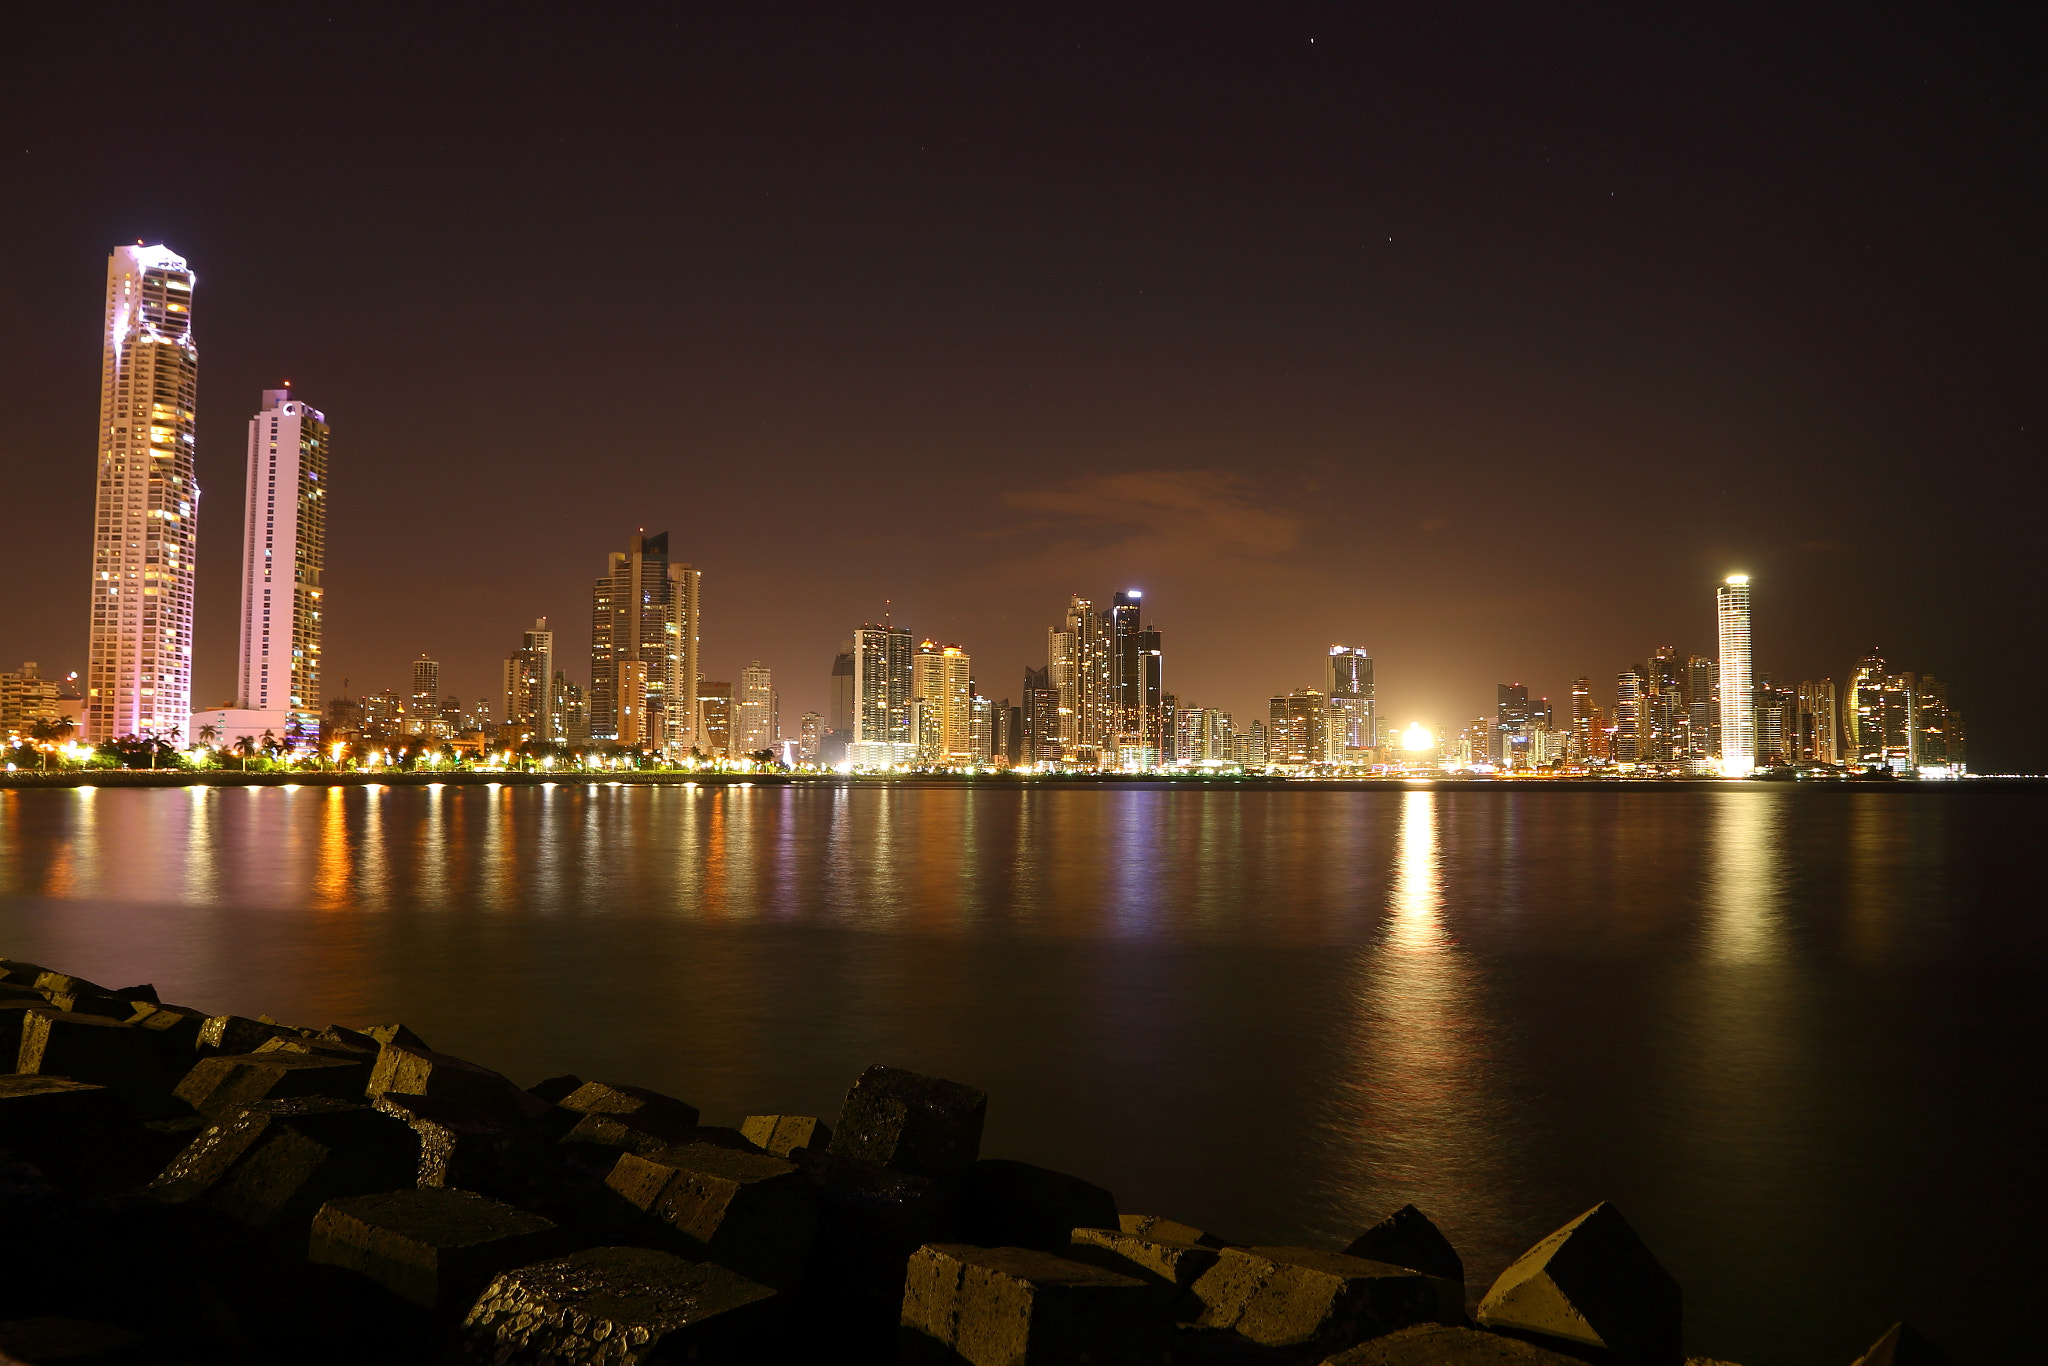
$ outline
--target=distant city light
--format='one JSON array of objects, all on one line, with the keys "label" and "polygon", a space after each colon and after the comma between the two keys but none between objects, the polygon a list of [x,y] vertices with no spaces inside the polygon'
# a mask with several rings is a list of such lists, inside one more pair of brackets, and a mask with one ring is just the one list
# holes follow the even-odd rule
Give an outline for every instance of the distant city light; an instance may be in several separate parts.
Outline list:
[{"label": "distant city light", "polygon": [[1411,753],[1420,753],[1434,748],[1436,743],[1434,735],[1420,723],[1412,723],[1402,735],[1401,744],[1404,750]]}]

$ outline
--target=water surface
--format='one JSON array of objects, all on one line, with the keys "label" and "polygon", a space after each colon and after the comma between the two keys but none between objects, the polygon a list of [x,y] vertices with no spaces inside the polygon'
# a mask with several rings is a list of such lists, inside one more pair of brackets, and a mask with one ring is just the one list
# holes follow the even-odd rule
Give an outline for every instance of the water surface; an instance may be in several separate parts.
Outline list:
[{"label": "water surface", "polygon": [[1166,1213],[1244,1241],[1335,1245],[1410,1200],[1437,1219],[1464,1254],[1473,1295],[1534,1239],[1601,1198],[1614,1200],[1686,1288],[1689,1350],[1754,1365],[1847,1362],[1901,1314],[1963,1351],[2018,1353],[2042,1272],[2042,916],[2032,850],[2048,806],[2042,791],[1722,787],[1585,791],[880,785],[815,787],[225,788],[0,791],[0,949],[114,985],[153,979],[168,1001],[315,1024],[405,1020],[440,1047],[532,1081],[561,1072],[648,1085],[690,1098],[716,1123],[767,1110],[833,1116],[848,1081],[875,1060],[954,1077],[991,1093],[985,1153],[1039,1161],[1108,1185],[1126,1210]]}]

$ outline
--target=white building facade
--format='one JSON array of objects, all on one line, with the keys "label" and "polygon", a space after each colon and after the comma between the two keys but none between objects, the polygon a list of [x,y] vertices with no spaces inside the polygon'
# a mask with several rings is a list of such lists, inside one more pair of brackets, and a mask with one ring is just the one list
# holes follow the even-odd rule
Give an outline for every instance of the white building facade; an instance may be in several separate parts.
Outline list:
[{"label": "white building facade", "polygon": [[1755,769],[1756,741],[1749,576],[1731,574],[1717,590],[1721,764],[1723,775],[1743,778]]},{"label": "white building facade", "polygon": [[97,471],[91,618],[81,737],[92,743],[127,736],[182,734],[190,720],[196,518],[200,492],[196,480],[196,350],[192,334],[193,273],[185,260],[165,246],[116,247],[108,261]]}]

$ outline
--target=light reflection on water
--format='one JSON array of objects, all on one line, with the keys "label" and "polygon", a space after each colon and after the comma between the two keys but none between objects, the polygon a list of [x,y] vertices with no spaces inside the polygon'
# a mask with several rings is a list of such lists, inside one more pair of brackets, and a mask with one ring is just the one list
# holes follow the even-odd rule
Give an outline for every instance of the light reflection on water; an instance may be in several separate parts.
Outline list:
[{"label": "light reflection on water", "polygon": [[[1956,1346],[1993,1331],[1959,1306],[2020,1294],[2039,1258],[1972,1215],[2039,1185],[2020,1134],[2040,1132],[2038,1088],[2014,1087],[2006,1056],[2039,1056],[2040,1013],[2016,1008],[1987,1050],[1985,1015],[2040,991],[2042,932],[2027,851],[2045,808],[2040,793],[1987,797],[1710,786],[1684,792],[1062,788],[556,786],[0,791],[0,949],[115,983],[154,979],[170,1000],[320,1023],[405,1018],[441,1046],[532,1080],[568,1069],[682,1092],[723,1123],[759,1108],[830,1114],[848,1078],[877,1059],[952,1075],[991,1091],[989,1150],[1078,1171],[1145,1207],[1250,1239],[1335,1243],[1411,1199],[1440,1221],[1465,1253],[1477,1289],[1534,1237],[1601,1197],[1617,1200],[1687,1285],[1693,1349],[1750,1363],[1845,1359],[1900,1313],[1948,1326]],[[1968,1265],[1930,1271],[1926,1246],[1978,1247]]]}]

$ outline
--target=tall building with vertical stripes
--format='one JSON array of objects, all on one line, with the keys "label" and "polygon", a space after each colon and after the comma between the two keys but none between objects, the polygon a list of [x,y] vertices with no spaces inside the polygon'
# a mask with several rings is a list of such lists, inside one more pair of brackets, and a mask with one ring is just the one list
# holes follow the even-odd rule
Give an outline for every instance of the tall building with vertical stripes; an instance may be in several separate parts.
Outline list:
[{"label": "tall building with vertical stripes", "polygon": [[1747,575],[1729,575],[1717,591],[1721,768],[1725,776],[1746,777],[1754,770],[1757,757],[1750,608],[1750,581]]},{"label": "tall building with vertical stripes", "polygon": [[182,733],[190,718],[194,569],[199,492],[195,471],[197,358],[191,326],[195,276],[185,260],[167,246],[118,246],[109,257],[106,288],[89,643],[82,731],[87,742],[132,735]]}]

